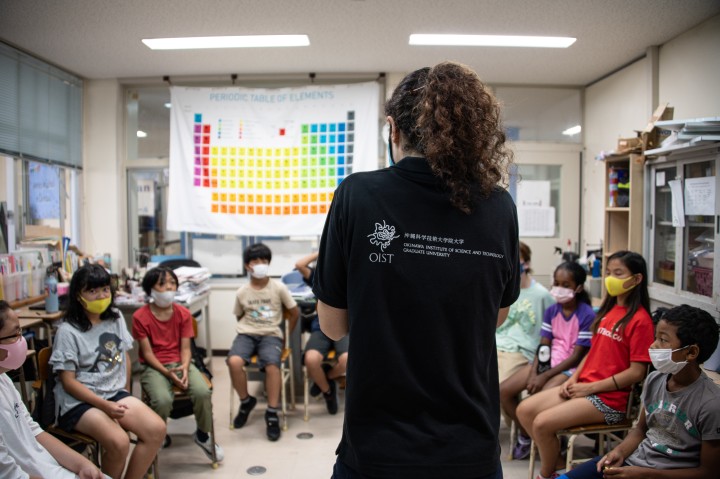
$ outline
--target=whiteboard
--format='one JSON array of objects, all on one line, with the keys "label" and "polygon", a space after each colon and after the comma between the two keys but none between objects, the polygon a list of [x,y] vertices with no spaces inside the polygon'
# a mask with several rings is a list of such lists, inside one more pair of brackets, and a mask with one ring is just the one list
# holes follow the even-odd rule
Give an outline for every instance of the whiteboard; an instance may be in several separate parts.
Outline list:
[{"label": "whiteboard", "polygon": [[246,244],[240,239],[206,239],[194,238],[192,241],[192,259],[196,261],[202,266],[208,268],[212,275],[244,275],[243,256],[243,251]]},{"label": "whiteboard", "polygon": [[272,258],[269,269],[269,275],[275,277],[279,277],[293,270],[298,259],[313,252],[313,241],[297,240],[265,240],[261,242],[268,246],[272,252]]}]

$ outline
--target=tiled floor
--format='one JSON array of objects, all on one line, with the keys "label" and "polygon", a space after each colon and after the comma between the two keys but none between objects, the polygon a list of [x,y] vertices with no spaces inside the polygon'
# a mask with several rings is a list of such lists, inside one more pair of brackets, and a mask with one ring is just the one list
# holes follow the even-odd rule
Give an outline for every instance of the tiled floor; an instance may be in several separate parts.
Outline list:
[{"label": "tiled floor", "polygon": [[[334,452],[340,438],[343,414],[343,392],[340,393],[340,409],[337,415],[331,416],[326,413],[324,402],[311,400],[309,422],[303,421],[302,395],[297,398],[298,402],[296,409],[288,414],[288,428],[277,443],[269,442],[265,435],[264,414],[266,403],[261,399],[244,427],[238,430],[229,430],[229,394],[230,382],[223,358],[213,358],[214,388],[213,402],[216,435],[225,452],[225,459],[216,470],[212,469],[205,455],[191,440],[195,425],[192,417],[169,421],[168,429],[173,441],[170,447],[161,451],[159,458],[160,479],[196,479],[200,478],[233,479],[260,477],[264,479],[325,479],[330,477],[335,457]],[[503,449],[503,467],[505,479],[524,479],[528,477],[528,461],[507,461],[509,429],[503,424],[501,428],[501,445]],[[247,471],[254,466],[266,467],[266,472],[259,476],[252,475]],[[298,439],[298,433],[312,433],[312,439]],[[258,383],[251,383],[251,387],[259,391],[262,386]]]}]

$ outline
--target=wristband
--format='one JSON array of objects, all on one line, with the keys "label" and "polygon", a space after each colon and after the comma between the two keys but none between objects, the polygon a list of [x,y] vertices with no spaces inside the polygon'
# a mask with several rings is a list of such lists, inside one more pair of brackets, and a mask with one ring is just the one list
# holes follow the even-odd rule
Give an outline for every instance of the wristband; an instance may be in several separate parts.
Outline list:
[{"label": "wristband", "polygon": [[615,375],[610,376],[612,377],[613,383],[614,383],[617,390],[620,390],[620,388],[614,376]]}]

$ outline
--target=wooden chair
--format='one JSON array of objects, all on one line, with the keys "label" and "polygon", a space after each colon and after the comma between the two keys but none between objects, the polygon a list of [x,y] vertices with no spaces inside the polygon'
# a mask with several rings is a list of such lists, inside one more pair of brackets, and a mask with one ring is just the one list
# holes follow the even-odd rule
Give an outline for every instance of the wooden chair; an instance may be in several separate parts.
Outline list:
[{"label": "wooden chair", "polygon": [[[86,454],[91,461],[99,467],[101,466],[100,459],[100,445],[94,438],[78,432],[67,432],[53,424],[49,424],[44,430],[54,436],[72,448]],[[51,373],[49,363],[49,359],[52,352],[52,348],[46,347],[37,352],[37,358],[38,376],[32,385],[38,396],[45,398],[54,394],[53,391],[48,391],[46,385]]]},{"label": "wooden chair", "polygon": [[[173,419],[178,419],[192,414],[192,399],[188,392],[181,389],[173,384],[172,392],[174,396],[173,401],[173,407],[170,416]],[[211,428],[209,432],[212,442],[212,452],[211,467],[216,470],[219,465],[216,455],[216,440],[214,428],[214,417],[211,410],[211,417],[213,417]],[[209,377],[200,370],[202,376],[211,392],[213,391],[213,386]],[[150,401],[145,391],[141,385],[141,399],[150,407]],[[159,471],[157,465],[157,455],[153,465],[154,479],[160,479]],[[195,317],[192,317],[192,321],[194,336],[197,337],[197,322]]]},{"label": "wooden chair", "polygon": [[[294,410],[296,402],[295,391],[295,386],[292,351],[290,346],[289,311],[283,308],[284,332],[284,346],[281,355],[280,362],[281,384],[281,402],[282,424],[282,430],[286,432],[288,428],[287,421],[288,402],[287,399],[287,390],[289,387],[290,393],[290,402],[289,409]],[[248,363],[244,368],[246,372],[255,372],[259,373],[264,371],[258,365],[258,359],[257,355],[253,355]],[[234,429],[233,421],[235,391],[231,384],[230,391],[229,418],[229,429]]]},{"label": "wooden chair", "polygon": [[[567,437],[568,444],[566,460],[566,470],[570,471],[574,466],[590,459],[591,458],[574,459],[574,447],[575,441],[580,435],[594,434],[598,435],[598,455],[603,455],[609,451],[613,441],[620,442],[624,439],[625,434],[633,427],[639,417],[642,405],[640,401],[644,380],[633,385],[628,400],[625,419],[618,424],[610,425],[603,423],[577,426],[557,431],[556,435],[560,438]],[[534,471],[536,447],[533,439],[529,461],[529,479],[534,479]]]}]

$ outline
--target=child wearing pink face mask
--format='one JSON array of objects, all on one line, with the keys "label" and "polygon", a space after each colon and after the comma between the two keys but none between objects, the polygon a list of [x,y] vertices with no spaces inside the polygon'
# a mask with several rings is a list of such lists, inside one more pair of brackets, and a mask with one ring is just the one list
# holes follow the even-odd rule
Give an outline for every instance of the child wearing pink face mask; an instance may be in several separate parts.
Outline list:
[{"label": "child wearing pink face mask", "polygon": [[6,372],[17,369],[22,366],[26,358],[27,345],[21,333],[18,318],[7,302],[0,300],[0,429],[2,433],[0,440],[0,478],[31,478],[50,477],[60,479],[101,479],[105,477],[96,466],[83,456],[74,451],[51,435],[43,431],[31,417]]},{"label": "child wearing pink face mask", "polygon": [[607,293],[592,325],[593,336],[590,350],[570,378],[560,386],[541,391],[521,403],[517,410],[517,416],[522,426],[536,442],[541,460],[540,479],[556,478],[565,472],[556,431],[570,427],[597,423],[616,424],[624,419],[628,399],[632,385],[644,378],[650,358],[648,350],[653,341],[654,329],[649,313],[649,296],[647,288],[647,264],[640,254],[628,251],[618,251],[607,258],[605,284]]},{"label": "child wearing pink face mask", "polygon": [[[550,293],[557,302],[546,309],[541,329],[541,339],[540,344],[550,351],[550,368],[538,373],[539,358],[536,356],[533,362],[529,363],[500,384],[500,396],[502,408],[512,420],[517,420],[516,413],[521,393],[526,390],[531,395],[543,390],[558,386],[568,379],[589,349],[592,334],[590,330],[595,315],[590,303],[590,297],[584,287],[586,272],[578,263],[566,262],[559,265],[554,272],[554,282]],[[513,459],[525,459],[530,455],[531,438],[520,428],[517,442],[513,449]]]}]

